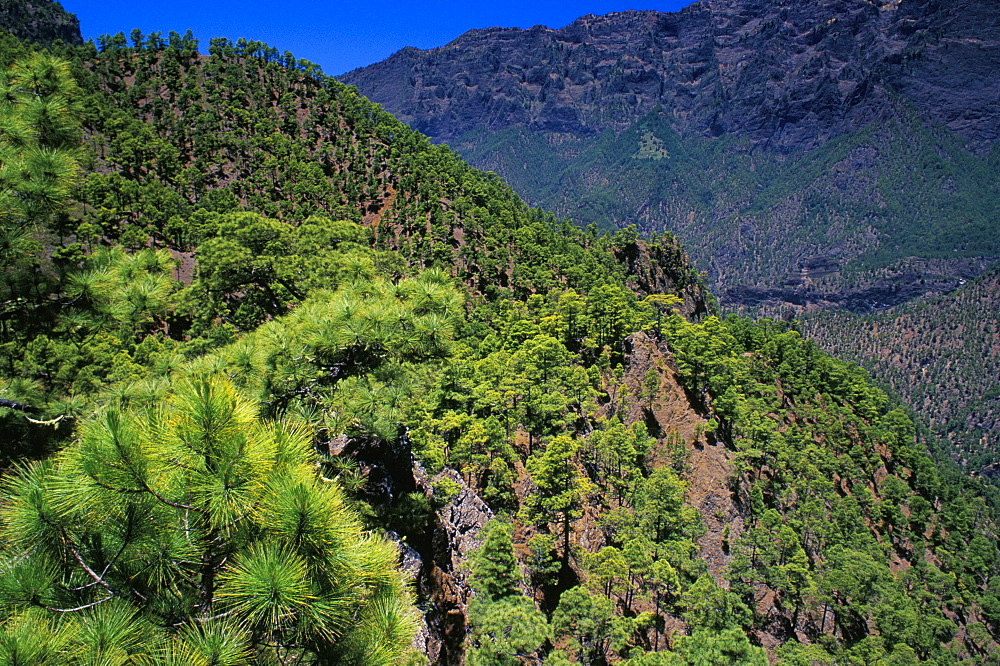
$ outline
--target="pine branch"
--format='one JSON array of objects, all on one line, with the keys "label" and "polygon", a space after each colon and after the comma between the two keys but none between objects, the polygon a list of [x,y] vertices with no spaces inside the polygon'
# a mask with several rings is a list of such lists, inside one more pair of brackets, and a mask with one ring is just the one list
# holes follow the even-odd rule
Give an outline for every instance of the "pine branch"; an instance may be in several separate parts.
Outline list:
[{"label": "pine branch", "polygon": [[39,408],[14,401],[5,399],[0,399],[0,407],[5,407],[9,409],[18,410],[23,412],[38,413],[41,411]]},{"label": "pine branch", "polygon": [[115,595],[112,593],[106,597],[97,601],[74,608],[64,609],[46,606],[43,606],[46,610],[59,613],[67,613],[76,612],[89,609],[113,599]]},{"label": "pine branch", "polygon": [[25,416],[25,419],[32,423],[40,425],[56,425],[64,419],[67,415],[61,415],[53,419],[47,420],[38,420]]},{"label": "pine branch", "polygon": [[82,557],[76,549],[71,547],[70,550],[74,557],[85,571],[96,583],[107,589],[112,596],[116,593],[112,587],[85,562]]}]

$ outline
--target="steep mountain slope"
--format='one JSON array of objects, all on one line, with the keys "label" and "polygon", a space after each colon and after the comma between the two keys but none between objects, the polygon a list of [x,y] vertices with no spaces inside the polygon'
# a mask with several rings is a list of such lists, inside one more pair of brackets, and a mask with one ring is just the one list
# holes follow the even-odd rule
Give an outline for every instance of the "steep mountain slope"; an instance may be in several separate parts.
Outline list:
[{"label": "steep mountain slope", "polygon": [[[1000,213],[998,12],[984,3],[843,0],[796,4],[722,0],[696,3],[677,13],[636,12],[584,17],[559,30],[477,29],[436,50],[406,49],[384,61],[339,77],[436,140],[448,142],[474,165],[500,173],[525,198],[584,224],[609,229],[635,224],[641,230],[669,230],[680,237],[727,310],[784,317],[831,308],[862,314],[945,293],[995,265],[1000,252],[995,226]],[[866,363],[882,381],[896,385],[878,356],[867,356],[861,338],[824,333],[823,315],[810,314],[809,330],[838,353]],[[956,356],[952,365],[958,393],[974,394],[977,357]],[[909,357],[921,356],[916,337],[900,341]],[[912,397],[925,390],[913,383],[898,390]],[[961,348],[953,328],[942,345]],[[847,317],[830,315],[833,331]]]},{"label": "steep mountain slope", "polygon": [[[110,294],[85,286],[86,302],[101,309],[98,321],[72,322],[80,293],[60,299],[8,298],[5,302],[4,375],[39,381],[23,389],[33,405],[81,400],[124,370],[107,351],[135,354],[142,339],[109,328],[116,295],[139,298],[135,317],[150,317],[146,325],[205,338],[205,344],[218,344],[283,312],[319,282],[331,287],[355,270],[399,277],[412,265],[440,265],[467,282],[470,293],[497,296],[513,293],[521,296],[561,285],[585,290],[609,280],[633,285],[641,295],[678,289],[688,315],[705,312],[705,293],[675,240],[667,236],[647,244],[630,237],[595,239],[542,211],[529,209],[501,181],[476,173],[445,148],[433,146],[388,115],[318,73],[313,64],[295,61],[260,43],[214,43],[210,58],[200,57],[192,36],[153,34],[142,48],[126,47],[125,37],[113,37],[99,56],[92,45],[70,53],[79,59],[76,71],[87,96],[82,108],[84,136],[91,146],[76,197],[78,209],[60,216],[39,240],[42,245],[67,245],[51,257],[40,257],[28,270],[34,282],[45,276],[50,283],[37,291],[66,287],[66,272],[110,240],[132,249],[169,247],[182,266],[176,275],[190,282],[195,248],[218,234],[219,214],[249,209],[298,228],[293,237],[263,242],[282,227],[267,221],[249,227],[242,241],[202,253],[200,282],[185,313],[167,316],[164,293]],[[303,233],[313,215],[343,224],[318,236]],[[50,316],[57,329],[68,314],[65,337],[37,324]],[[18,438],[29,447],[39,431],[17,427]],[[163,258],[150,259],[150,271],[163,274]],[[357,244],[376,242],[381,252],[361,251]],[[3,286],[5,295],[25,288],[15,283]],[[117,290],[118,279],[102,278],[102,284]],[[298,262],[307,262],[317,274],[309,275]]]},{"label": "steep mountain slope", "polygon": [[[438,148],[339,84],[318,74],[315,66],[255,42],[213,42],[208,59],[198,56],[196,42],[172,33],[168,41],[150,35],[145,48],[126,48],[123,39],[105,49],[82,78],[97,95],[95,112],[86,125],[98,159],[79,199],[111,219],[102,229],[113,234],[124,219],[138,224],[122,229],[131,243],[160,242],[187,248],[198,239],[176,226],[197,211],[244,206],[293,223],[317,214],[369,225],[378,243],[419,263],[447,265],[465,280],[524,293],[549,287],[559,275],[572,275],[570,286],[591,285],[609,272],[622,276],[624,267],[609,265],[607,255],[586,249],[598,241],[543,212],[529,209],[501,181],[474,172],[444,146]],[[653,267],[635,264],[635,276],[652,288],[675,282],[693,288],[687,297],[691,311],[704,310],[703,296],[674,239],[662,237],[663,249]],[[544,244],[562,245],[561,250],[528,260]],[[529,263],[544,266],[528,273],[520,265]]]},{"label": "steep mountain slope", "polygon": [[[370,530],[394,535],[415,582],[425,626],[417,645],[434,663],[493,662],[767,663],[769,656],[790,664],[886,660],[906,663],[990,660],[1000,634],[996,524],[988,487],[929,460],[907,419],[853,367],[830,358],[781,324],[711,317],[703,290],[672,235],[641,242],[632,231],[599,238],[524,204],[494,176],[475,171],[309,64],[258,43],[215,40],[205,58],[191,36],[172,35],[65,51],[82,88],[83,174],[74,199],[35,228],[38,289],[4,302],[0,352],[4,418],[27,430],[83,420],[77,444],[60,455],[58,482],[46,485],[47,462],[18,473],[4,487],[0,509],[2,649],[31,641],[30,620],[47,630],[107,625],[104,599],[127,592],[134,626],[152,625],[170,641],[156,656],[141,640],[127,645],[134,659],[154,659],[212,632],[181,627],[179,618],[249,637],[256,649],[315,664],[341,633],[321,623],[345,610],[330,595],[338,583],[312,562],[337,536],[316,540],[314,492],[243,479],[271,461],[254,448],[273,429],[277,460],[291,460],[279,444],[311,440],[313,485],[342,484]],[[150,533],[126,507],[137,490],[165,516],[209,515],[199,557],[192,556],[184,527],[167,543],[136,540]],[[207,377],[240,396],[238,424],[199,410],[197,429],[175,404],[195,405],[189,380]],[[285,538],[281,549],[260,547],[230,571],[214,543],[257,526]],[[222,613],[207,615],[187,572],[193,567],[209,580],[220,571]],[[102,504],[84,527],[71,523],[79,493]],[[220,434],[254,460],[209,455]],[[156,498],[160,483],[194,478],[188,494]],[[40,543],[56,555],[37,570],[24,554]],[[66,527],[106,530],[48,538],[53,515]],[[361,564],[362,572],[398,597],[393,577]],[[323,606],[309,604],[305,570],[322,584]],[[259,599],[241,580],[271,592],[265,612],[245,601]],[[136,576],[119,554],[134,544],[142,565]],[[284,511],[251,505],[262,486]],[[120,428],[117,414],[164,427]],[[66,642],[87,642],[92,632],[76,631]],[[13,403],[37,407],[30,422]],[[351,656],[378,661],[353,643]],[[296,436],[280,439],[283,422]]]},{"label": "steep mountain slope", "polygon": [[822,317],[807,315],[801,319],[803,333],[838,355],[865,365],[921,414],[953,445],[956,458],[974,472],[997,461],[995,437],[998,427],[998,404],[1000,368],[1000,276],[994,271],[944,296],[924,302],[904,305],[875,314],[863,316],[846,313],[827,313]]}]

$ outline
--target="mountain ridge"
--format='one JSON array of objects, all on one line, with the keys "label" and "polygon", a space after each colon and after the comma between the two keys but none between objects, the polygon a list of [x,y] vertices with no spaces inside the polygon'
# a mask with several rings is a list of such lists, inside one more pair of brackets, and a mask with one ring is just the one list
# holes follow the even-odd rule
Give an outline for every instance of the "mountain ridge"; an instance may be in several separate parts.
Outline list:
[{"label": "mountain ridge", "polygon": [[[675,13],[632,11],[582,17],[562,28],[491,28],[469,31],[442,47],[426,50],[406,49],[381,62],[339,76],[435,140],[453,141],[472,128],[503,129],[514,126],[592,134],[608,129],[619,131],[660,103],[671,110],[673,124],[682,132],[714,137],[727,132],[777,150],[811,147],[879,117],[880,105],[892,91],[902,95],[929,119],[947,126],[984,154],[1000,137],[1000,115],[993,104],[1000,94],[995,78],[983,75],[996,70],[997,18],[974,3],[910,2],[875,4],[859,0],[828,0],[819,4],[783,6],[772,2],[698,2]],[[621,118],[597,112],[588,101],[593,99],[620,103],[626,111]],[[477,112],[469,101],[487,88],[495,103]],[[959,59],[965,72],[961,79],[940,75],[954,70]],[[429,70],[431,77],[424,81],[413,65]],[[545,68],[555,72],[555,80],[540,74]]]}]

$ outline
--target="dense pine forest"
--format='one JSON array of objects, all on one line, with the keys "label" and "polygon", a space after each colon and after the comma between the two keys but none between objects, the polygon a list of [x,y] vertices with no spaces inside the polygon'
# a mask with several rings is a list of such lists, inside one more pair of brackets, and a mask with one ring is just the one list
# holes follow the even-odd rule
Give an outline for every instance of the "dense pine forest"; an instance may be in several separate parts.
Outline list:
[{"label": "dense pine forest", "polygon": [[0,40],[0,262],[0,427],[4,442],[0,519],[0,661],[13,664],[562,664],[837,664],[996,663],[1000,657],[1000,596],[994,496],[989,486],[928,455],[922,430],[851,364],[829,357],[787,324],[720,316],[675,237],[640,238],[633,228],[602,236],[524,204],[496,175],[476,171],[307,62],[255,41],[213,39],[203,55],[193,35],[134,33],[80,46],[34,47],[7,36]]},{"label": "dense pine forest", "polygon": [[[821,327],[814,317],[802,317],[803,333],[820,341],[839,356],[870,366],[873,373],[886,379],[892,390],[913,406],[949,445],[946,449],[974,474],[995,463],[996,447],[991,433],[997,428],[1000,368],[1000,325],[996,300],[1000,289],[1000,275],[995,270],[963,285],[952,293],[929,301],[907,304],[879,313],[864,316],[845,313],[828,314]],[[856,353],[858,348],[865,350],[864,357]],[[996,476],[986,469],[986,476]]]}]

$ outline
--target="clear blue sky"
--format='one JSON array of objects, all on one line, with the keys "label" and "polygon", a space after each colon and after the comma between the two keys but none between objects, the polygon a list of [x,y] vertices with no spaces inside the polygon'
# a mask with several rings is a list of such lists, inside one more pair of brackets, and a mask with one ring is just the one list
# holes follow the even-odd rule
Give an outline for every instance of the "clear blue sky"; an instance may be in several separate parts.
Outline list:
[{"label": "clear blue sky", "polygon": [[336,75],[383,59],[404,46],[431,48],[443,45],[469,29],[498,26],[525,28],[540,24],[553,28],[563,27],[580,16],[636,9],[676,11],[692,0],[513,0],[497,2],[430,0],[423,2],[376,1],[360,2],[301,0],[297,2],[250,0],[60,0],[64,8],[79,17],[84,40],[107,33],[128,32],[137,27],[145,33],[193,30],[204,53],[211,37],[255,39],[319,64],[327,74]]}]

